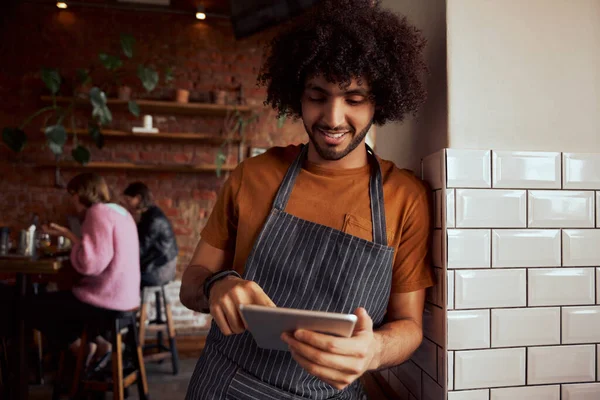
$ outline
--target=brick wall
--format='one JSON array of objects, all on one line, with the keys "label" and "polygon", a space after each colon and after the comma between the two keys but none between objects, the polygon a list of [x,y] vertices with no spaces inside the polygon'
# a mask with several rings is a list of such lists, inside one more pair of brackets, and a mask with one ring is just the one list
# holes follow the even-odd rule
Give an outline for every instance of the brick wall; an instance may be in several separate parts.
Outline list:
[{"label": "brick wall", "polygon": [[[138,61],[161,67],[165,62],[174,67],[175,79],[171,88],[160,86],[150,95],[145,95],[135,78],[124,80],[133,86],[135,97],[165,98],[173,95],[174,88],[189,89],[193,98],[207,98],[210,90],[230,85],[234,82],[242,83],[248,104],[260,104],[264,99],[264,90],[256,87],[256,78],[263,54],[263,47],[273,34],[274,30],[239,41],[234,40],[230,24],[224,20],[199,22],[189,16],[73,7],[65,12],[54,7],[35,4],[22,4],[15,8],[14,15],[6,19],[0,39],[0,126],[18,126],[30,113],[43,106],[39,98],[44,92],[39,72],[42,67],[59,68],[64,76],[72,79],[77,69],[97,64],[99,52],[118,53],[120,33],[132,34],[137,40],[134,57],[136,61],[127,69],[132,77]],[[54,159],[49,149],[45,148],[43,134],[39,132],[43,120],[39,119],[26,128],[30,142],[24,152],[16,155],[0,145],[0,224],[20,229],[27,225],[35,211],[45,221],[64,222],[70,207],[65,191],[53,187],[54,177],[52,170],[37,168],[36,164]],[[146,182],[154,193],[157,203],[172,220],[180,249],[179,275],[189,260],[223,181],[212,172],[195,174],[123,172],[102,172],[115,193],[121,193],[129,182],[139,180]],[[211,145],[176,142],[120,142],[107,140],[105,149],[99,150],[89,145],[94,161],[123,161],[156,164],[214,163],[217,148]],[[305,136],[302,124],[289,122],[279,130],[272,111],[262,110],[260,122],[246,130],[251,145],[262,147],[301,142]],[[154,122],[161,132],[197,132],[220,134],[224,117],[197,117],[154,114]],[[110,128],[129,131],[132,126],[142,126],[142,121],[123,111],[113,110],[113,120]],[[110,82],[109,76],[100,69],[94,71],[95,83],[104,85]],[[178,327],[204,325],[206,321],[181,317]],[[80,128],[85,128],[87,115],[83,110],[77,112],[74,124]],[[73,88],[63,84],[61,95],[70,95]],[[62,171],[65,180],[82,171]],[[115,96],[116,87],[108,84],[107,89],[110,96]],[[236,161],[237,149],[232,148],[229,161]],[[70,154],[71,138],[65,153]]]}]

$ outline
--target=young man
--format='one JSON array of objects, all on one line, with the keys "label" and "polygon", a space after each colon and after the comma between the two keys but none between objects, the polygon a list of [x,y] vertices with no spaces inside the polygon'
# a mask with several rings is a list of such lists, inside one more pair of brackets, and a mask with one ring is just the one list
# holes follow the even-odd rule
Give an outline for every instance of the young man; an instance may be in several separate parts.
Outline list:
[{"label": "young man", "polygon": [[[267,102],[282,113],[302,119],[309,138],[308,145],[276,148],[242,163],[226,182],[183,279],[180,298],[187,307],[197,310],[209,310],[215,320],[188,389],[187,399],[328,399],[359,399],[365,397],[358,379],[365,371],[401,364],[419,345],[422,338],[422,314],[426,287],[434,283],[427,259],[430,224],[427,190],[416,177],[375,156],[365,144],[365,137],[371,125],[393,120],[401,121],[407,113],[414,113],[425,97],[420,77],[424,69],[421,53],[424,43],[417,30],[372,0],[327,0],[291,29],[275,38],[258,81],[267,86]],[[289,345],[290,353],[259,349],[245,328],[237,309],[241,303],[357,314],[358,321],[352,338],[342,338],[301,330],[281,337]]]}]

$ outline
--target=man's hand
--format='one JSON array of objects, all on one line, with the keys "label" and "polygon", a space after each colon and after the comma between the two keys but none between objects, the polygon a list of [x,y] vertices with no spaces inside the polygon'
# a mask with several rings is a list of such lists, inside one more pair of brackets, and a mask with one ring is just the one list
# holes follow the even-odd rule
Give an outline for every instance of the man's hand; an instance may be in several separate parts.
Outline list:
[{"label": "man's hand", "polygon": [[373,322],[364,308],[358,308],[355,312],[358,318],[352,337],[344,338],[303,330],[296,330],[293,335],[284,332],[281,339],[288,344],[293,357],[307,372],[329,384],[340,391],[356,380],[366,371],[378,368],[379,343],[373,332]]},{"label": "man's hand", "polygon": [[210,313],[214,319],[222,333],[227,336],[244,332],[247,328],[244,323],[239,311],[239,305],[260,305],[272,307],[277,307],[273,302],[255,282],[241,279],[236,277],[229,276],[214,283],[210,291],[209,305]]}]

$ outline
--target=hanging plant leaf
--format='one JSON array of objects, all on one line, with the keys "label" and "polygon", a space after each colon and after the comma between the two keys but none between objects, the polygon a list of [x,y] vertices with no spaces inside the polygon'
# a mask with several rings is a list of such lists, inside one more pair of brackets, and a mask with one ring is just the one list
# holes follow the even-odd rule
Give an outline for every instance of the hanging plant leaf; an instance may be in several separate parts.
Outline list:
[{"label": "hanging plant leaf", "polygon": [[140,109],[138,104],[134,100],[130,100],[128,103],[128,108],[132,115],[139,117],[140,115]]},{"label": "hanging plant leaf", "polygon": [[99,126],[94,124],[90,124],[88,127],[88,133],[98,149],[102,149],[104,146],[104,136],[101,131]]},{"label": "hanging plant leaf", "polygon": [[46,86],[50,91],[53,95],[57,93],[60,87],[61,83],[61,78],[59,73],[57,70],[44,68],[41,72],[41,77]]},{"label": "hanging plant leaf", "polygon": [[164,79],[165,83],[169,83],[174,80],[174,76],[173,67],[167,67],[166,69],[165,67],[164,77],[165,75]]},{"label": "hanging plant leaf", "polygon": [[59,155],[63,153],[63,149],[65,142],[66,144],[67,136],[64,126],[58,124],[56,125],[48,126],[45,130],[45,134],[47,138],[49,146],[51,150],[55,155]]},{"label": "hanging plant leaf", "polygon": [[158,72],[149,67],[145,67],[139,64],[137,74],[147,92],[154,90],[158,83],[159,79]]},{"label": "hanging plant leaf", "polygon": [[77,69],[77,80],[81,85],[85,85],[91,83],[91,78],[89,74],[89,71],[85,69]]},{"label": "hanging plant leaf", "polygon": [[85,165],[89,163],[91,157],[91,153],[90,152],[86,147],[79,145],[77,147],[72,150],[71,154],[74,160],[83,165]]},{"label": "hanging plant leaf", "polygon": [[99,53],[99,58],[102,64],[107,70],[112,71],[113,71],[121,67],[123,64],[122,60],[119,57],[111,55],[104,53]]},{"label": "hanging plant leaf", "polygon": [[106,125],[112,123],[112,114],[108,108],[106,104],[106,94],[97,87],[93,87],[90,91],[90,101],[93,107],[92,116],[102,125]]},{"label": "hanging plant leaf", "polygon": [[131,59],[133,56],[133,48],[135,44],[135,38],[132,36],[128,34],[121,34],[120,39],[123,52],[126,57]]},{"label": "hanging plant leaf", "polygon": [[21,152],[25,146],[27,142],[27,137],[24,131],[18,128],[10,127],[4,127],[2,134],[2,139],[6,146],[15,152]]},{"label": "hanging plant leaf", "polygon": [[277,126],[280,130],[283,127],[287,118],[287,116],[288,115],[284,114],[278,117]]},{"label": "hanging plant leaf", "polygon": [[219,149],[216,158],[215,162],[216,166],[216,173],[217,177],[221,177],[222,167],[225,163],[227,156],[223,153],[222,149]]}]

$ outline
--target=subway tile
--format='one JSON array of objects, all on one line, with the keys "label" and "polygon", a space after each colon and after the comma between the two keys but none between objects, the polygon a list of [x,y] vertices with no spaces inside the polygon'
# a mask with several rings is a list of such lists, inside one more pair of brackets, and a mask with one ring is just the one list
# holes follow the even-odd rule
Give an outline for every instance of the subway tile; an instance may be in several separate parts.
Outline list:
[{"label": "subway tile", "polygon": [[489,400],[489,391],[486,389],[481,389],[477,390],[456,391],[448,393],[448,400]]},{"label": "subway tile", "polygon": [[515,189],[519,188],[528,189],[532,188],[547,189],[561,189],[561,153],[555,152],[533,152],[511,151],[492,151],[492,169],[493,173],[492,182],[492,187],[497,188],[508,188]]},{"label": "subway tile", "polygon": [[427,182],[432,190],[442,189],[445,185],[445,164],[444,160],[445,154],[445,150],[441,150],[426,157],[422,161],[422,179]]},{"label": "subway tile", "polygon": [[600,342],[600,306],[592,306],[588,307],[563,307],[562,312],[562,344],[568,344],[589,343]]},{"label": "subway tile", "polygon": [[561,340],[560,333],[561,322],[560,313],[560,308],[556,307],[554,308],[531,308],[509,309],[497,309],[491,310],[491,322],[492,330],[491,335],[492,347],[506,347],[527,346],[560,344]]},{"label": "subway tile", "polygon": [[526,306],[526,269],[517,269],[503,270],[497,269],[495,270],[455,270],[455,309],[476,308],[515,307]]},{"label": "subway tile", "polygon": [[491,234],[489,229],[447,229],[448,263],[448,268],[489,268],[491,256]]},{"label": "subway tile", "polygon": [[448,351],[447,354],[447,363],[448,385],[448,390],[453,390],[454,388],[454,352],[452,351]]},{"label": "subway tile", "polygon": [[528,215],[528,227],[537,228],[589,228],[594,227],[594,192],[588,191],[555,191],[529,190]]},{"label": "subway tile", "polygon": [[600,189],[600,154],[572,153],[563,153],[563,189]]},{"label": "subway tile", "polygon": [[443,268],[443,231],[440,229],[434,229],[432,236],[432,245],[431,249],[432,255],[432,262],[435,267]]},{"label": "subway tile", "polygon": [[525,229],[520,230],[504,229],[496,229],[492,231],[492,267],[552,267],[561,265],[561,243],[560,230],[547,230]]},{"label": "subway tile", "polygon": [[596,289],[596,304],[600,304],[600,268],[596,268]]},{"label": "subway tile", "polygon": [[435,285],[426,289],[426,300],[440,307],[444,307],[444,299],[443,294],[445,286],[445,273],[442,268],[432,268],[435,275],[436,281]]},{"label": "subway tile", "polygon": [[434,377],[437,377],[437,345],[433,342],[425,338],[424,338],[421,344],[417,350],[412,354],[411,360],[428,374]]},{"label": "subway tile", "polygon": [[597,345],[597,353],[596,357],[597,367],[597,375],[596,380],[599,381],[600,381],[600,345]]},{"label": "subway tile", "polygon": [[464,311],[447,311],[448,350],[477,349],[490,347],[490,310],[468,310]]},{"label": "subway tile", "polygon": [[582,345],[580,346],[562,346],[540,347],[532,347],[528,348],[527,384],[530,385],[556,383],[582,382],[595,381],[595,355],[596,349],[595,345]]},{"label": "subway tile", "polygon": [[446,228],[455,228],[455,189],[447,189],[446,192],[445,202],[446,206],[445,208],[446,212]]},{"label": "subway tile", "polygon": [[443,205],[444,205],[442,200],[443,190],[436,190],[433,195],[434,197],[434,227],[438,229],[442,229],[442,221]]},{"label": "subway tile", "polygon": [[468,389],[473,389],[495,387],[516,386],[525,385],[525,348],[512,348],[508,349],[477,350],[465,351],[455,351],[455,390]]},{"label": "subway tile", "polygon": [[456,189],[456,228],[517,228],[526,227],[526,190],[514,190]]},{"label": "subway tile", "polygon": [[491,188],[491,173],[490,150],[476,150],[446,149],[447,178],[447,187],[482,188]]},{"label": "subway tile", "polygon": [[562,400],[596,400],[600,399],[600,383],[585,383],[583,384],[574,384],[562,385]]},{"label": "subway tile", "polygon": [[420,368],[413,362],[409,360],[399,365],[394,369],[391,370],[399,379],[406,388],[418,398],[421,398],[421,377],[422,373]]},{"label": "subway tile", "polygon": [[423,379],[422,384],[422,395],[421,400],[439,400],[443,399],[444,395],[444,389],[436,382],[432,378],[426,374],[423,374],[422,379]]},{"label": "subway tile", "polygon": [[563,266],[596,266],[600,265],[600,229],[566,229],[562,231]]},{"label": "subway tile", "polygon": [[454,300],[455,294],[454,296],[455,278],[454,271],[447,271],[447,308],[450,309],[454,309]]},{"label": "subway tile", "polygon": [[528,273],[528,306],[580,305],[594,304],[595,289],[594,268],[556,268],[554,269],[531,269]]},{"label": "subway tile", "polygon": [[440,346],[445,346],[445,315],[443,309],[426,302],[424,309],[423,318],[423,331],[424,337],[429,339]]},{"label": "subway tile", "polygon": [[491,395],[490,400],[560,400],[560,385],[551,385],[549,386],[521,387],[515,388],[509,388],[491,389]]},{"label": "subway tile", "polygon": [[597,191],[596,194],[596,227],[599,228],[600,228],[600,191]]}]

